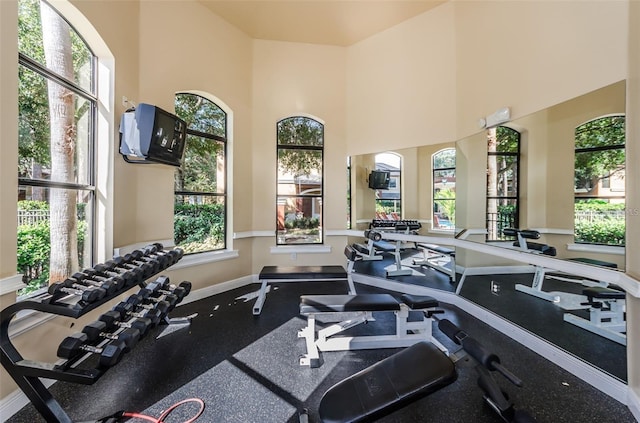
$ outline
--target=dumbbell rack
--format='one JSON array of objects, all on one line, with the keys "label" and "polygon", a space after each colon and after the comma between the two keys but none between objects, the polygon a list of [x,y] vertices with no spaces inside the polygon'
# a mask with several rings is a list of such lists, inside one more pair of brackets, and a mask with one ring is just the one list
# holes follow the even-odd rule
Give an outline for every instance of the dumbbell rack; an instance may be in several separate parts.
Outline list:
[{"label": "dumbbell rack", "polygon": [[[56,423],[73,423],[70,418],[39,378],[51,379],[85,385],[90,385],[96,382],[109,368],[99,366],[92,369],[83,369],[72,366],[81,360],[84,355],[55,364],[29,360],[25,360],[12,343],[9,336],[9,324],[18,312],[25,310],[32,310],[76,319],[103,305],[114,298],[119,296],[136,286],[145,287],[144,280],[139,283],[133,283],[114,293],[92,303],[85,303],[81,301],[67,303],[62,301],[69,298],[58,299],[54,296],[41,301],[26,300],[12,304],[0,312],[0,362],[41,415],[49,422]],[[145,280],[157,275],[160,271],[148,276]]]}]

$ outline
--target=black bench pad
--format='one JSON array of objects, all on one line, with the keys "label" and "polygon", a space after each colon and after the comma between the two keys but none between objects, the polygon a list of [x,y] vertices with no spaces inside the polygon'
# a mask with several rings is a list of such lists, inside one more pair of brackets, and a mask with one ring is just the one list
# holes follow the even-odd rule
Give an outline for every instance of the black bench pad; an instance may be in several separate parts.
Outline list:
[{"label": "black bench pad", "polygon": [[[531,250],[540,251],[542,254],[550,256],[557,256],[557,251],[555,247],[540,243],[532,242],[527,242],[527,248]],[[520,247],[519,241],[514,241],[513,246]]]},{"label": "black bench pad", "polygon": [[386,311],[395,311],[400,310],[400,303],[392,296],[388,294],[361,294],[357,295],[306,295],[300,297],[300,314],[307,314],[325,312]]},{"label": "black bench pad", "polygon": [[375,248],[384,252],[391,252],[395,251],[396,247],[395,245],[385,241],[377,241],[373,243],[373,244]]},{"label": "black bench pad", "polygon": [[570,258],[567,260],[572,261],[574,261],[592,265],[595,265],[603,267],[612,268],[617,268],[617,264],[616,263],[599,260],[595,259],[585,258]]},{"label": "black bench pad", "polygon": [[297,279],[301,280],[322,279],[347,279],[347,274],[345,269],[339,265],[331,265],[327,266],[267,266],[263,267],[259,275],[259,280]]},{"label": "black bench pad", "polygon": [[403,294],[401,297],[402,302],[410,308],[416,310],[432,308],[436,307],[440,304],[438,302],[435,298],[428,296],[424,296],[407,294]]},{"label": "black bench pad", "polygon": [[626,299],[626,294],[624,290],[614,288],[598,287],[590,287],[583,289],[583,295],[587,296],[590,300],[592,298],[603,299]]},{"label": "black bench pad", "polygon": [[457,375],[454,365],[450,359],[432,343],[419,342],[361,371],[331,387],[322,397],[319,407],[319,413],[322,423],[336,423],[357,422],[386,414],[400,408],[413,399],[430,394],[456,381]]},{"label": "black bench pad", "polygon": [[441,254],[443,254],[453,256],[455,255],[455,250],[450,248],[448,248],[433,244],[428,244],[418,243],[417,245],[420,247],[437,252]]}]

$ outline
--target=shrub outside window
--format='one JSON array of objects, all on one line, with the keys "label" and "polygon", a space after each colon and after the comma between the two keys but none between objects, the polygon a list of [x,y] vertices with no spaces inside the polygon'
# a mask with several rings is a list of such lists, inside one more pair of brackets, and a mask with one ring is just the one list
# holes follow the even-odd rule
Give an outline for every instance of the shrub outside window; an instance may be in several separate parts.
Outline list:
[{"label": "shrub outside window", "polygon": [[187,137],[185,151],[181,167],[175,173],[174,243],[188,254],[226,249],[226,219],[227,213],[226,176],[227,114],[213,102],[201,96],[188,93],[178,93],[175,98],[175,114],[187,122]]},{"label": "shrub outside window", "polygon": [[323,242],[322,224],[323,220],[322,206],[323,202],[323,163],[324,141],[324,125],[313,119],[299,116],[286,118],[277,123],[277,176],[276,223],[277,245],[304,244],[319,244]]}]

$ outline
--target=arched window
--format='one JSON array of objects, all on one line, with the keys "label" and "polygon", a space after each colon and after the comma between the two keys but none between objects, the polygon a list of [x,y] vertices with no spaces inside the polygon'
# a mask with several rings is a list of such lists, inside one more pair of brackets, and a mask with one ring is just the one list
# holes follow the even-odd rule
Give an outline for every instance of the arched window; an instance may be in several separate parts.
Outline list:
[{"label": "arched window", "polygon": [[456,152],[455,148],[449,148],[438,151],[432,156],[432,164],[433,176],[432,180],[433,186],[433,215],[432,228],[437,229],[454,231],[455,227],[455,203],[456,181]]},{"label": "arched window", "polygon": [[183,249],[187,254],[226,249],[227,193],[226,185],[227,127],[227,115],[217,104],[199,95],[188,93],[180,93],[175,96],[175,114],[187,122],[187,141],[182,165],[175,172],[174,243]]},{"label": "arched window", "polygon": [[487,130],[488,149],[487,176],[487,212],[486,217],[487,241],[501,240],[506,238],[501,231],[505,228],[517,228],[519,224],[519,177],[520,145],[520,133],[508,127],[500,126]]},{"label": "arched window", "polygon": [[318,121],[310,118],[297,116],[283,119],[277,123],[277,208],[276,213],[277,245],[302,244],[315,244],[323,242],[322,226],[323,218],[322,208],[323,198],[323,162],[324,140],[324,125]]},{"label": "arched window", "polygon": [[625,116],[617,115],[595,119],[578,126],[575,131],[575,152],[574,181],[575,211],[574,224],[575,242],[612,245],[625,245]]},{"label": "arched window", "polygon": [[402,160],[400,155],[393,153],[380,153],[375,155],[375,170],[384,171],[389,172],[389,185],[387,189],[376,189],[375,195],[376,207],[376,218],[400,219],[402,217],[401,178],[401,174]]},{"label": "arched window", "polygon": [[19,0],[18,5],[18,70],[19,80],[18,103],[19,118],[18,129],[18,223],[17,238],[18,270],[27,286],[20,294],[27,294],[53,282],[63,280],[83,268],[93,265],[96,204],[96,180],[94,149],[96,145],[97,100],[96,91],[96,57],[79,33],[54,9],[46,3],[36,0]]}]

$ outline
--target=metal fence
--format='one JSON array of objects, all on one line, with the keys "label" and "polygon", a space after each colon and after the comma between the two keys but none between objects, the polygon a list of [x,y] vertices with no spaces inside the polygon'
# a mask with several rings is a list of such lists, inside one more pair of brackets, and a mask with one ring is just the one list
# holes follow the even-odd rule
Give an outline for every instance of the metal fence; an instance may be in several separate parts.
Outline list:
[{"label": "metal fence", "polygon": [[595,211],[597,210],[585,210],[581,211],[575,211],[575,222],[588,222],[601,221],[607,219],[625,219],[625,210]]},{"label": "metal fence", "polygon": [[49,220],[49,210],[18,210],[17,215],[17,222],[18,226],[25,225],[34,225],[40,222]]}]

